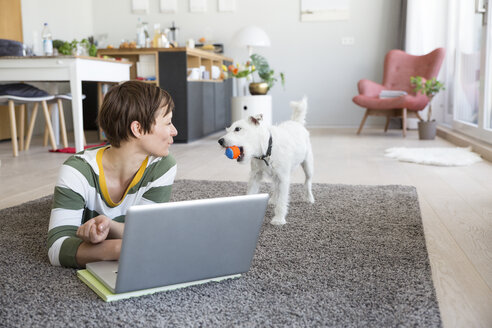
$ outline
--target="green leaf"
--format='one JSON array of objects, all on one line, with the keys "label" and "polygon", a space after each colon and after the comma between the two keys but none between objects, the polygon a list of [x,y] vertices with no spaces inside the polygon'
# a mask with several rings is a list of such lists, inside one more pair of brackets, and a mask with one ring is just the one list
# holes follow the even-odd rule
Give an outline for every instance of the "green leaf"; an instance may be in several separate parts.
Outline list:
[{"label": "green leaf", "polygon": [[97,46],[96,48],[95,44],[92,44],[89,49],[89,56],[96,57],[97,55]]},{"label": "green leaf", "polygon": [[57,49],[59,49],[64,43],[64,41],[60,40],[53,40],[53,47]]},{"label": "green leaf", "polygon": [[58,49],[59,53],[63,54],[64,55],[71,55],[72,53],[72,48],[71,44],[67,42],[63,42],[63,43]]}]

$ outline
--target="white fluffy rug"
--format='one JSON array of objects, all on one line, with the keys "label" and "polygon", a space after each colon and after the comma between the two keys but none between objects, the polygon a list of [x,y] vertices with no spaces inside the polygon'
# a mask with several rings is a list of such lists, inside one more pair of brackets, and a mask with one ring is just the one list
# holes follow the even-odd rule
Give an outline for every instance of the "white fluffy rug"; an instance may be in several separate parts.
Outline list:
[{"label": "white fluffy rug", "polygon": [[471,151],[471,147],[467,147],[463,148],[459,147],[447,148],[442,147],[426,148],[416,148],[396,147],[394,148],[385,149],[385,156],[388,157],[397,159],[404,162],[410,162],[422,164],[442,166],[463,166],[470,165],[474,163],[482,161],[481,156]]}]

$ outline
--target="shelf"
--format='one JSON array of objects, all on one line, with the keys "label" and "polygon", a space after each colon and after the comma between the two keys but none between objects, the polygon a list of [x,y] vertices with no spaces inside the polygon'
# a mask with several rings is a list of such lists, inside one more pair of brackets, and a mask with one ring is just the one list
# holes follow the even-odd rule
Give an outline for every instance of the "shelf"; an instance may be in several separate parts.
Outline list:
[{"label": "shelf", "polygon": [[[152,83],[159,86],[158,65],[158,52],[147,49],[143,50],[139,49],[98,49],[98,55],[106,56],[110,56],[116,58],[123,58],[131,62],[133,64],[130,68],[130,80],[136,80],[148,83]],[[154,57],[151,61],[151,71],[153,66],[154,74],[156,81],[137,80],[137,63],[149,63],[148,56],[152,56]],[[146,56],[146,60],[144,61],[142,56]],[[153,76],[151,75],[145,75],[148,76]]]},{"label": "shelf", "polygon": [[154,84],[158,84],[158,83],[155,79],[154,81],[150,80],[142,80],[136,79],[134,80],[139,81],[145,83]]},{"label": "shelf", "polygon": [[[131,80],[136,80],[137,76],[137,67],[136,63],[140,61],[140,55],[155,55],[156,81],[144,81],[148,83],[154,83],[159,87],[158,64],[158,54],[162,52],[186,52],[186,60],[187,70],[191,68],[200,68],[200,66],[204,66],[210,77],[212,77],[212,67],[216,66],[221,73],[223,62],[232,62],[232,59],[215,53],[198,49],[187,48],[181,47],[183,48],[153,48],[125,49],[98,49],[98,55],[115,57],[116,58],[124,58],[133,63],[130,69],[130,76]],[[189,80],[192,82],[215,82],[213,83],[223,82],[223,79],[218,79],[214,80],[210,79],[202,79],[198,80]]]},{"label": "shelf", "polygon": [[206,82],[217,83],[221,83],[225,80],[222,79],[214,80],[208,80],[203,79],[199,80],[186,80],[189,82]]},{"label": "shelf", "polygon": [[149,54],[159,52],[186,52],[187,55],[203,58],[206,58],[217,61],[225,61],[232,62],[233,59],[222,55],[203,50],[192,48],[178,47],[180,48],[149,48],[127,49],[120,49],[116,48],[112,49],[98,49],[98,55],[106,55],[114,57],[118,57],[120,55],[128,55]]}]

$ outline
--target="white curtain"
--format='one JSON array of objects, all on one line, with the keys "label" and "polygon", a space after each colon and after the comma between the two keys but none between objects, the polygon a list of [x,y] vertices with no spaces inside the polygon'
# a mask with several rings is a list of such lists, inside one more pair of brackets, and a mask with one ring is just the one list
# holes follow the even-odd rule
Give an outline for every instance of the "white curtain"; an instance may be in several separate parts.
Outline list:
[{"label": "white curtain", "polygon": [[[445,109],[448,107],[449,91],[452,81],[452,62],[454,50],[453,38],[454,32],[453,28],[454,24],[453,15],[450,14],[453,10],[456,0],[407,0],[407,7],[405,46],[404,50],[408,53],[414,55],[421,55],[426,54],[439,47],[444,47],[446,50],[446,56],[441,68],[438,79],[446,84],[447,90],[437,95],[433,101],[433,118],[441,123],[446,121],[446,114]],[[409,119],[408,124],[409,128],[417,128],[418,119]],[[427,109],[420,115],[425,118]]]}]

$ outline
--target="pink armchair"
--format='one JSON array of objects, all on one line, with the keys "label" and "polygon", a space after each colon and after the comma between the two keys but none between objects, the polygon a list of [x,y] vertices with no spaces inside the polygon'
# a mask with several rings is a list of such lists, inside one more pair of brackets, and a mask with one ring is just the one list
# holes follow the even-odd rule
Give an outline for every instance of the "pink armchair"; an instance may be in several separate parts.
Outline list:
[{"label": "pink armchair", "polygon": [[[438,48],[428,54],[420,56],[416,56],[408,54],[400,50],[392,50],[387,53],[384,63],[384,73],[382,85],[366,79],[361,79],[358,83],[359,94],[352,99],[354,103],[366,109],[365,113],[357,133],[360,134],[367,118],[370,115],[386,117],[385,132],[387,131],[391,117],[402,117],[403,136],[406,137],[406,121],[407,117],[416,117],[420,119],[419,111],[424,109],[430,100],[427,96],[420,94],[415,94],[413,87],[410,83],[410,76],[421,76],[426,79],[430,79],[438,75],[445,53],[444,48]],[[399,90],[407,92],[407,95],[391,98],[379,98],[379,95],[382,90]]]}]

